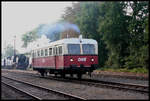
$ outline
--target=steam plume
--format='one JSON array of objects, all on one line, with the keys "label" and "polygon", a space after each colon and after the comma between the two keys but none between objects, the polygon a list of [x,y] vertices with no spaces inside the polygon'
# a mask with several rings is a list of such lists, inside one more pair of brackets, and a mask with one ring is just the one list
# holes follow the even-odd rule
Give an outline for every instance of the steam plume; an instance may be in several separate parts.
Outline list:
[{"label": "steam plume", "polygon": [[69,29],[72,29],[77,32],[80,33],[80,31],[77,25],[66,22],[57,22],[59,23],[51,24],[43,24],[39,26],[38,31],[38,35],[41,36],[42,35],[46,35],[48,39],[49,38],[51,41],[55,41],[60,39],[60,34],[65,31]]}]

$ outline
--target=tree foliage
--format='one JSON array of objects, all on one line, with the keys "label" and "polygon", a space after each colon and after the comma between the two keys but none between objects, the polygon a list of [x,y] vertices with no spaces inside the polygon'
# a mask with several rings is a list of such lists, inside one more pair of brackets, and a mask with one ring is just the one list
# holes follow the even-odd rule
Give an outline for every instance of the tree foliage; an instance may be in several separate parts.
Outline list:
[{"label": "tree foliage", "polygon": [[126,62],[126,66],[131,68],[138,67],[147,67],[148,65],[148,35],[148,16],[149,12],[148,7],[148,2],[143,1],[145,2],[133,1],[135,2],[129,2],[129,6],[131,7],[132,13],[130,16],[131,16],[131,20],[130,20],[128,28],[130,36],[129,41],[130,39],[129,48],[128,46],[130,54],[126,59],[128,61]]},{"label": "tree foliage", "polygon": [[[9,57],[14,56],[14,47],[12,45],[8,44],[5,50],[4,57]],[[15,52],[17,55],[19,53],[16,49]]]},{"label": "tree foliage", "polygon": [[[82,2],[74,3],[73,2],[72,7],[67,7],[63,15],[62,14],[62,18],[59,22],[68,22],[70,27],[73,24],[77,24],[80,29],[80,34],[82,34],[84,38],[91,38],[97,40],[98,44],[98,48],[99,64],[101,67],[124,68],[136,68],[141,67],[148,68],[149,56],[149,46],[148,42],[149,38],[148,39],[149,27],[148,23],[149,21],[149,8],[148,1],[126,1],[108,2],[102,1],[104,2]],[[74,31],[66,30],[63,32],[58,30],[60,26],[60,23],[56,28],[57,23],[54,28],[50,25],[45,25],[43,24],[34,30],[26,33],[23,35],[22,39],[24,43],[23,47],[27,47],[28,43],[33,41],[37,39],[38,37],[38,32],[42,32],[39,34],[46,34],[48,38],[53,38],[52,41],[62,38],[68,37],[66,36],[68,35],[64,33],[70,33],[71,37],[74,36]],[[75,37],[77,37],[76,34]],[[53,28],[54,30],[51,29]]]},{"label": "tree foliage", "polygon": [[[100,19],[101,23],[99,23],[99,33],[102,34],[102,38],[107,46],[108,51],[109,49],[108,55],[109,57],[107,63],[108,66],[117,67],[122,67],[124,64],[124,56],[128,55],[127,49],[129,40],[128,41],[129,36],[128,33],[129,33],[126,27],[128,24],[127,22],[128,18],[123,10],[126,6],[124,3],[120,2],[107,2],[109,3],[104,3],[101,8],[106,10],[104,11],[108,13],[102,13],[104,14],[102,18],[101,16]],[[109,9],[107,8],[108,6],[109,8]]]},{"label": "tree foliage", "polygon": [[66,8],[65,14],[63,14],[62,18],[65,22],[66,21],[72,22],[78,25],[80,29],[80,33],[86,38],[92,38],[98,41],[98,46],[99,62],[100,66],[119,67],[119,68],[126,67],[131,68],[144,67],[148,67],[148,58],[149,60],[148,53],[148,46],[149,48],[148,41],[148,34],[149,32],[148,27],[149,6],[147,1],[141,2],[143,1],[118,1],[116,2],[82,2],[76,3],[71,7]]},{"label": "tree foliage", "polygon": [[25,47],[26,48],[29,43],[34,41],[38,38],[39,38],[38,34],[37,33],[37,29],[35,29],[26,33],[22,36],[22,41],[24,42],[22,47]]},{"label": "tree foliage", "polygon": [[[105,47],[105,45],[102,39],[101,40],[102,36],[98,33],[97,28],[98,30],[98,18],[100,14],[100,8],[99,10],[100,2],[82,2],[80,3],[73,4],[73,5],[72,9],[70,9],[66,10],[65,14],[63,15],[63,19],[66,21],[70,21],[78,25],[80,29],[80,33],[82,34],[84,38],[91,38],[97,40],[99,44],[98,43],[99,50],[98,48],[99,54],[99,58],[100,66],[103,66],[105,61],[106,61],[107,57],[107,51]],[[68,14],[72,14],[73,15],[68,15]],[[67,15],[66,13],[67,11]],[[71,19],[72,18],[74,19]]]}]

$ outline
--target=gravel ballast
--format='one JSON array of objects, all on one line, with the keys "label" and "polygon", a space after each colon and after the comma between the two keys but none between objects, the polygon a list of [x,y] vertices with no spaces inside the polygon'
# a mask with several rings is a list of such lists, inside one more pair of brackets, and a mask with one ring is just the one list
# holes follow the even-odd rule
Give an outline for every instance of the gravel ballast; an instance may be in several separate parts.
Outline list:
[{"label": "gravel ballast", "polygon": [[[149,99],[148,94],[143,94],[132,92],[119,90],[103,88],[90,86],[85,85],[81,84],[77,84],[69,82],[63,82],[54,80],[39,78],[31,76],[30,76],[26,74],[22,75],[24,74],[22,73],[23,74],[15,72],[10,71],[12,72],[7,71],[3,70],[5,71],[2,71],[2,75],[4,75],[18,79],[20,79],[26,81],[43,86],[53,89],[59,90],[64,92],[72,94],[83,97],[87,99]],[[37,72],[32,73],[36,75],[37,75]]]}]

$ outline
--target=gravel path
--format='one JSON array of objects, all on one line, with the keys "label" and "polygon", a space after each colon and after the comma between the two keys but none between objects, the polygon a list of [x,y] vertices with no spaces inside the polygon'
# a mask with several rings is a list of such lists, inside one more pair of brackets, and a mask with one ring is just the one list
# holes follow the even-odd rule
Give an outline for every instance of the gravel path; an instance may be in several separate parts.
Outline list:
[{"label": "gravel path", "polygon": [[83,97],[87,99],[147,99],[149,98],[148,94],[142,94],[133,92],[125,91],[121,91],[120,89],[120,91],[113,89],[100,88],[91,86],[84,85],[80,84],[76,84],[69,82],[63,82],[47,79],[31,77],[32,76],[27,76],[27,74],[23,75],[22,75],[18,73],[11,73],[7,71],[7,72],[2,71],[2,75],[5,75],[19,79],[30,82],[43,86],[53,89],[59,90],[64,92],[72,94]]}]

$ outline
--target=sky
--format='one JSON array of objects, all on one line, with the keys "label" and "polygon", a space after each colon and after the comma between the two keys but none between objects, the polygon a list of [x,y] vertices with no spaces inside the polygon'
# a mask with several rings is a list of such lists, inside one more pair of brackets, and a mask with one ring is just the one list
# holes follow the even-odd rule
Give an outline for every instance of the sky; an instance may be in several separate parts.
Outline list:
[{"label": "sky", "polygon": [[[21,40],[22,35],[29,31],[30,31],[39,26],[39,24],[51,24],[56,22],[61,19],[61,15],[64,14],[65,8],[71,6],[72,6],[72,2],[2,2],[2,23],[2,43],[2,52],[3,52],[5,47],[9,44],[12,44],[10,45],[14,46],[14,39],[16,40],[15,43],[16,44],[15,46],[17,50],[21,53],[24,53],[26,49],[25,49],[21,47],[23,43]],[[16,38],[13,37],[16,36]]]}]

